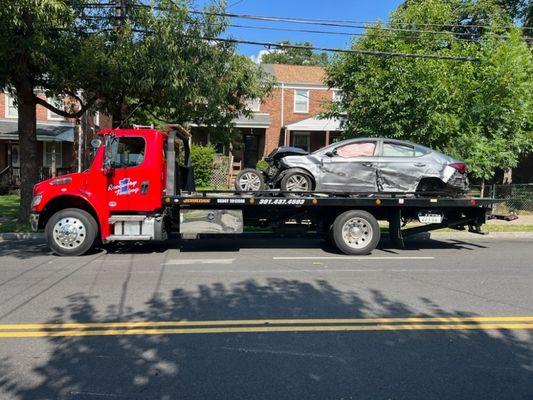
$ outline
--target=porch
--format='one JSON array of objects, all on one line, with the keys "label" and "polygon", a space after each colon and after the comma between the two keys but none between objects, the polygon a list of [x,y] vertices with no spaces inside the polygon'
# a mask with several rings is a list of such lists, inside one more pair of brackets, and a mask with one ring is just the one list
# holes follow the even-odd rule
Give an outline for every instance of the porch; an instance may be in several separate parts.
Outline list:
[{"label": "porch", "polygon": [[[73,124],[37,124],[37,150],[38,158],[37,163],[39,170],[39,180],[43,180],[71,172],[71,166],[73,158]],[[20,157],[20,146],[18,140],[17,123],[13,121],[0,121],[0,188],[9,189],[19,188],[21,182]]]},{"label": "porch", "polygon": [[312,152],[338,141],[341,140],[343,130],[341,126],[341,121],[337,119],[319,119],[314,117],[287,125],[284,132],[284,145],[302,148],[308,152]]}]

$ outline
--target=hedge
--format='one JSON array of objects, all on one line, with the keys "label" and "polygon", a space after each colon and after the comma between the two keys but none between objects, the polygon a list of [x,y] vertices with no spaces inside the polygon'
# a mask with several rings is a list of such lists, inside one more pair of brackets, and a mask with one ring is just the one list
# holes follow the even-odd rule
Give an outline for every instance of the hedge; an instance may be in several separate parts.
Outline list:
[{"label": "hedge", "polygon": [[213,167],[213,163],[216,152],[214,147],[209,145],[208,146],[192,145],[191,148],[191,162],[194,168],[195,185],[199,187],[209,187],[212,185]]}]

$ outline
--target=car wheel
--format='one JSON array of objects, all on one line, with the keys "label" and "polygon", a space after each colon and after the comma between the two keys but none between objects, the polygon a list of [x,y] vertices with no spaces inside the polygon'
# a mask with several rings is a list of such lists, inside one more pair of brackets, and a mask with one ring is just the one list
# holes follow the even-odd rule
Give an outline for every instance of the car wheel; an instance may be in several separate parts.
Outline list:
[{"label": "car wheel", "polygon": [[81,209],[69,208],[55,213],[48,221],[45,228],[45,237],[48,244],[53,252],[59,255],[66,256],[76,256],[84,254],[90,250],[94,244],[98,230],[98,226],[94,218],[87,212]]},{"label": "car wheel", "polygon": [[312,190],[312,181],[310,177],[306,174],[299,171],[288,171],[281,181],[281,190],[288,192],[308,192]]},{"label": "car wheel", "polygon": [[338,249],[345,254],[352,255],[365,255],[370,253],[378,245],[380,238],[380,228],[378,222],[374,216],[366,211],[358,210],[353,210],[342,213],[338,216],[333,223],[332,228],[332,232],[333,240]]},{"label": "car wheel", "polygon": [[263,190],[265,184],[263,175],[260,171],[250,168],[242,170],[236,177],[235,182],[235,189],[238,191],[259,191]]}]

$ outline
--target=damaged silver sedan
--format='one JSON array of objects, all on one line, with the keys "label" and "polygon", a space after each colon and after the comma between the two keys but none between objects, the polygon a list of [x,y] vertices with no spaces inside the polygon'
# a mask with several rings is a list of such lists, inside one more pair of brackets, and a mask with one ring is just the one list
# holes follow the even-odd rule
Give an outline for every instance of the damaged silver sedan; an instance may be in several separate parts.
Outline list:
[{"label": "damaged silver sedan", "polygon": [[[269,169],[263,173],[257,172],[257,180],[261,187],[239,187],[239,181],[235,182],[238,190],[261,190],[266,185],[272,188],[279,188],[284,191],[305,191],[357,193],[393,192],[416,193],[441,193],[449,195],[461,195],[468,190],[467,168],[465,163],[423,146],[398,140],[375,138],[360,138],[337,142],[310,154],[302,155],[300,150],[293,153],[289,148],[279,148],[268,157]],[[254,170],[248,170],[246,176],[249,180]],[[284,154],[276,160],[275,154]]]}]

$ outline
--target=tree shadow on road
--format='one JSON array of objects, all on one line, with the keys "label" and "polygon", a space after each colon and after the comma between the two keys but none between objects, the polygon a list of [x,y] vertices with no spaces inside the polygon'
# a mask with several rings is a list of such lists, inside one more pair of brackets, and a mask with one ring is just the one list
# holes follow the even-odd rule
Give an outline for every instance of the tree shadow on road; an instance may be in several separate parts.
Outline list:
[{"label": "tree shadow on road", "polygon": [[[259,234],[251,233],[240,236],[238,240],[230,236],[222,236],[217,238],[212,236],[198,240],[180,240],[176,239],[158,242],[130,242],[112,243],[105,246],[98,246],[85,256],[90,256],[102,252],[113,254],[139,254],[162,253],[170,249],[178,249],[182,252],[237,252],[243,249],[318,249],[330,254],[342,254],[336,247],[320,235],[314,234],[305,234],[298,237],[290,236],[281,236],[277,234]],[[481,244],[457,240],[444,241],[432,239],[428,235],[424,238],[406,239],[404,248],[400,249],[387,238],[383,238],[378,247],[379,250],[395,254],[405,251],[416,251],[424,249],[443,249],[466,250],[481,249],[487,247]],[[19,241],[0,241],[0,256],[9,256],[24,259],[46,256],[52,254],[47,245],[42,240],[21,240]]]},{"label": "tree shadow on road", "polygon": [[[15,356],[0,358],[0,399],[66,399],[89,400],[100,399],[281,399],[529,399],[533,392],[533,335],[523,331],[486,331],[480,330],[418,331],[249,333],[168,335],[53,337],[42,339],[8,339],[19,349],[27,343],[30,358],[32,348],[39,348],[35,340],[46,341],[46,359],[23,376],[15,374]],[[306,283],[298,280],[270,279],[261,282],[251,279],[228,286],[222,283],[198,286],[193,292],[177,287],[165,295],[158,293],[147,302],[143,310],[122,315],[121,321],[228,320],[271,318],[339,318],[439,316],[443,317],[472,315],[458,310],[448,310],[426,298],[420,299],[430,311],[423,313],[374,289],[366,301],[357,292],[341,290],[322,280]],[[110,303],[105,311],[96,310],[95,299],[81,293],[68,297],[68,306],[58,309],[50,322],[117,321],[117,305]]]}]

